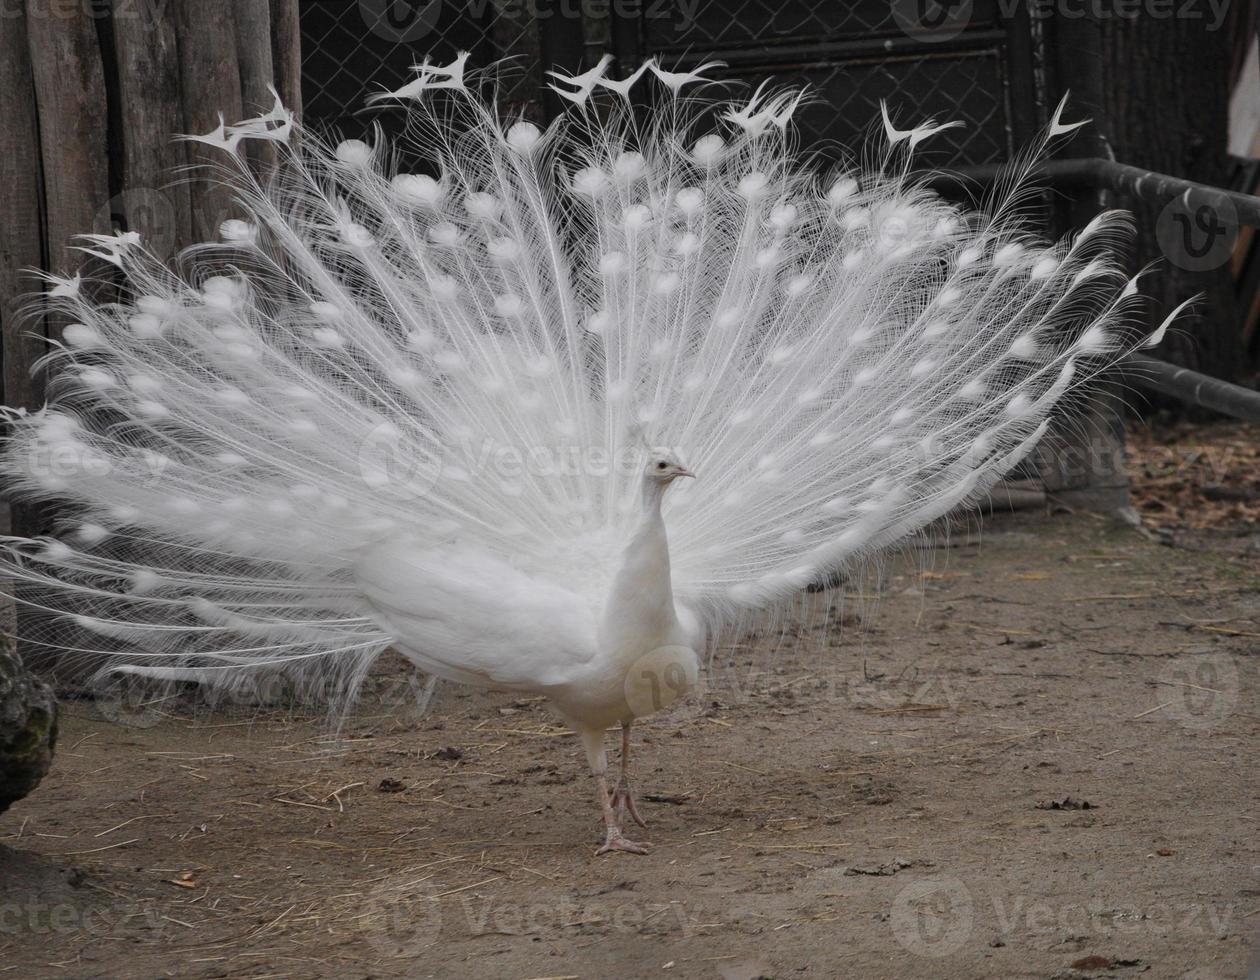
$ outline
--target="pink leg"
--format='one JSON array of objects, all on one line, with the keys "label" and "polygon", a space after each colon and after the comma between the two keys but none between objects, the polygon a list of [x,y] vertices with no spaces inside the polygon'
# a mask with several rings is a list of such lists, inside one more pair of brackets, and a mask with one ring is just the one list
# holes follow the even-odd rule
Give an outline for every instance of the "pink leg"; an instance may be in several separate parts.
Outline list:
[{"label": "pink leg", "polygon": [[628,839],[622,833],[617,816],[614,812],[606,779],[603,774],[597,774],[598,791],[606,827],[606,841],[596,852],[596,856],[615,851],[638,854],[648,854],[648,845],[635,842]]},{"label": "pink leg", "polygon": [[627,813],[639,827],[646,827],[646,822],[640,815],[634,800],[629,781],[628,770],[631,725],[627,723],[622,726],[621,765],[618,783],[613,792],[612,802],[616,809],[616,816],[619,823],[623,823]]},{"label": "pink leg", "polygon": [[617,851],[638,854],[648,854],[648,846],[629,840],[622,833],[619,815],[613,810],[617,792],[610,791],[606,777],[607,760],[603,745],[603,730],[577,729],[587,755],[589,763],[597,782],[598,796],[606,831],[605,843],[597,850],[596,855]]}]

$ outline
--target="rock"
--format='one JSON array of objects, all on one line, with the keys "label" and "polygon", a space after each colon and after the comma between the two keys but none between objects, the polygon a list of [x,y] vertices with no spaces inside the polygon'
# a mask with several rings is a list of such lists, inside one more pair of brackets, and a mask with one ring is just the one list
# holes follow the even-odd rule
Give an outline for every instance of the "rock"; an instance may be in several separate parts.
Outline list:
[{"label": "rock", "polygon": [[26,670],[13,652],[0,648],[0,813],[33,790],[50,768],[57,735],[57,705],[53,692],[48,686]]}]

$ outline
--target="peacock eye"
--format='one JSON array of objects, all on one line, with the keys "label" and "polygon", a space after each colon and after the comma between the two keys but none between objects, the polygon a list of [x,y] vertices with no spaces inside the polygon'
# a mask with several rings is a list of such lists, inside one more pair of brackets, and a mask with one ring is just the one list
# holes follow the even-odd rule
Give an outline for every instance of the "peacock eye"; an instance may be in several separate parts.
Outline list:
[{"label": "peacock eye", "polygon": [[667,464],[663,461],[662,462],[658,462],[657,466],[658,470],[662,470],[666,469]]}]

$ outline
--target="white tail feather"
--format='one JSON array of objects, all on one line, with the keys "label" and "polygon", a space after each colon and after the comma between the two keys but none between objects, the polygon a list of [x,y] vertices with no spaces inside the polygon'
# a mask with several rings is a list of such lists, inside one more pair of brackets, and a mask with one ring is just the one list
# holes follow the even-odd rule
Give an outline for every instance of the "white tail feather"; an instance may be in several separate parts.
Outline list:
[{"label": "white tail feather", "polygon": [[[21,599],[76,620],[129,670],[167,679],[207,679],[254,664],[339,671],[347,689],[390,640],[356,590],[351,569],[368,547],[404,534],[426,543],[469,542],[601,603],[631,524],[640,438],[679,449],[701,480],[672,494],[667,509],[676,596],[716,634],[746,609],[770,604],[978,498],[1030,450],[1071,385],[1097,372],[1128,345],[1121,327],[1134,298],[1106,252],[1124,216],[1102,214],[1071,243],[1035,243],[1000,201],[990,217],[948,204],[906,176],[905,153],[954,123],[896,130],[886,109],[887,169],[817,178],[801,168],[785,130],[801,94],[764,90],[722,112],[680,90],[708,79],[647,64],[623,83],[605,78],[607,59],[583,75],[552,74],[573,110],[547,129],[500,120],[459,57],[451,66],[420,65],[415,81],[373,99],[405,103],[426,173],[397,173],[383,147],[353,141],[325,148],[312,133],[290,142],[295,122],[279,103],[268,115],[193,138],[224,149],[235,164],[241,141],[261,138],[287,146],[284,164],[265,187],[238,166],[237,186],[250,220],[225,223],[223,241],[189,251],[186,278],[161,265],[134,235],[86,236],[86,250],[122,270],[130,293],[120,305],[93,306],[74,280],[55,280],[50,302],[73,321],[52,357],[51,408],[14,420],[2,467],[25,497],[63,500],[74,514],[72,543],[7,542],[5,565]],[[627,92],[647,71],[669,100],[646,128],[635,119]],[[1067,132],[1059,109],[1047,138]]]}]

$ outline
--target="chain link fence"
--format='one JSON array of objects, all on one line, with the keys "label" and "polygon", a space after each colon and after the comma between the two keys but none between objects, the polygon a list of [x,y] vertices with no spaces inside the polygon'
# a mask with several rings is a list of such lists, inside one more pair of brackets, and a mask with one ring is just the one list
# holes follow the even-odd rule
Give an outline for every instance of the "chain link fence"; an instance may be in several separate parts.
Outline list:
[{"label": "chain link fence", "polygon": [[960,0],[944,8],[919,0],[653,0],[304,0],[300,8],[306,121],[359,137],[371,126],[362,110],[367,93],[398,87],[412,77],[411,67],[427,58],[442,64],[467,49],[480,66],[508,57],[516,64],[506,75],[502,98],[516,110],[538,118],[556,105],[545,96],[543,69],[554,63],[570,69],[591,64],[602,51],[615,51],[621,69],[655,54],[670,66],[716,59],[729,63],[723,77],[749,90],[771,75],[777,84],[806,84],[814,96],[796,117],[803,145],[831,156],[857,148],[879,115],[879,103],[886,100],[896,121],[909,125],[930,117],[963,121],[966,128],[948,131],[928,149],[925,161],[938,166],[996,163],[1007,159],[1027,134],[1018,134],[1012,115],[1038,116],[1036,106],[1020,103],[1016,76],[1032,72],[1011,53],[1012,25],[1002,19],[994,0]]},{"label": "chain link fence", "polygon": [[413,67],[427,60],[440,64],[451,62],[459,51],[472,51],[474,63],[483,66],[506,57],[516,62],[519,70],[505,73],[503,99],[535,114],[541,81],[537,31],[526,0],[303,0],[300,9],[304,118],[311,125],[333,129],[348,137],[360,137],[370,130],[372,115],[363,111],[368,94],[398,88],[415,77]]}]

